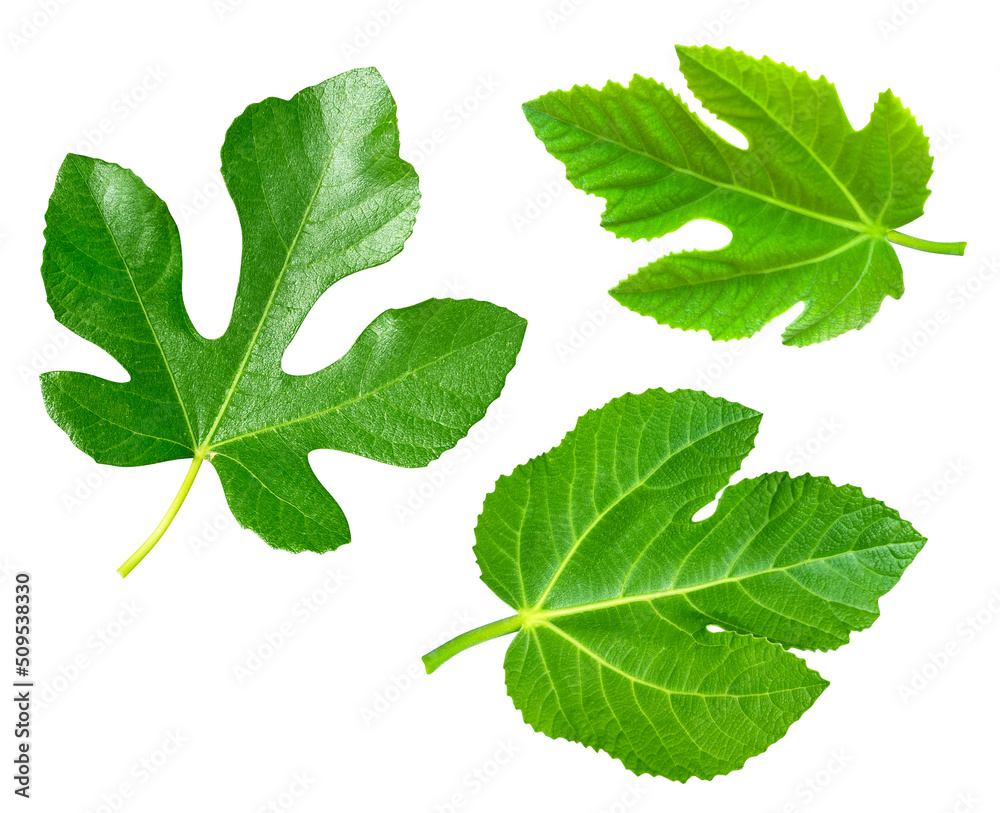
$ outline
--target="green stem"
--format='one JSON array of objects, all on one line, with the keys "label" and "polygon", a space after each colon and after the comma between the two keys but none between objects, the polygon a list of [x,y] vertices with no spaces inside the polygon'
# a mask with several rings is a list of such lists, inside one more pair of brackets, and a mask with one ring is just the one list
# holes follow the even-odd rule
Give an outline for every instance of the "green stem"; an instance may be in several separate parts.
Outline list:
[{"label": "green stem", "polygon": [[468,631],[445,643],[422,657],[427,674],[431,674],[444,663],[458,653],[473,646],[491,639],[516,632],[522,628],[522,619],[518,614]]},{"label": "green stem", "polygon": [[117,571],[124,579],[136,566],[152,549],[163,535],[180,509],[193,483],[204,457],[200,454],[196,454],[189,468],[186,476],[178,492],[163,518],[143,544],[123,564]]},{"label": "green stem", "polygon": [[966,247],[967,242],[955,242],[945,243],[925,240],[891,230],[886,233],[887,239],[891,242],[904,246],[931,253],[962,256]]}]

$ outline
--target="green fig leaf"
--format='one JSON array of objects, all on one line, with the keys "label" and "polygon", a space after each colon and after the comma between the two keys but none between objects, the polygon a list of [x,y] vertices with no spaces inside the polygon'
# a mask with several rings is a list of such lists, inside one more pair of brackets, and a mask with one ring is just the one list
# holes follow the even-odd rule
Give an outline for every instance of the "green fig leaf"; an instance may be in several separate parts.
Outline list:
[{"label": "green fig leaf", "polygon": [[158,540],[178,510],[203,460],[216,468],[234,517],[275,549],[328,552],[351,540],[347,518],[310,468],[307,456],[314,449],[336,449],[397,466],[424,466],[457,443],[499,395],[521,345],[526,321],[502,307],[473,300],[433,300],[378,315],[341,359],[308,376],[283,373],[281,358],[313,305],[330,286],[352,273],[390,261],[410,235],[420,198],[414,167],[400,158],[395,102],[377,70],[358,68],[306,89],[287,100],[271,98],[247,108],[230,126],[222,151],[222,171],[243,231],[241,274],[230,324],[222,337],[210,341],[196,331],[183,304],[179,232],[163,201],[131,171],[104,161],[72,154],[62,163],[48,209],[42,275],[54,315],[68,329],[108,351],[127,371],[130,379],[122,384],[79,372],[48,372],[41,377],[47,412],[79,448],[104,465],[135,466],[187,458],[193,461],[180,491],[151,537],[119,570],[124,577]]},{"label": "green fig leaf", "polygon": [[[894,586],[926,540],[895,511],[851,486],[834,486],[827,478],[770,473],[725,487],[752,448],[761,414],[703,392],[650,390],[640,395],[625,395],[584,416],[559,445],[501,478],[486,499],[476,530],[475,552],[485,584],[517,614],[459,636],[423,658],[429,672],[463,649],[494,637],[516,632],[504,662],[508,692],[527,722],[538,731],[608,752],[632,771],[683,781],[729,773],[777,741],[820,695],[828,683],[791,650],[832,650],[848,642],[851,631],[867,629],[879,615],[878,599]],[[718,503],[708,519],[693,519],[721,491]]]},{"label": "green fig leaf", "polygon": [[912,115],[889,90],[881,94],[866,127],[856,132],[849,122],[833,85],[766,58],[756,59],[730,48],[677,46],[681,69],[692,92],[710,112],[745,135],[749,146],[743,150],[723,138],[692,113],[678,95],[653,80],[636,75],[627,87],[610,81],[601,91],[585,86],[548,93],[523,106],[526,117],[549,153],[564,163],[570,183],[607,201],[601,225],[617,236],[633,240],[658,238],[698,218],[718,222],[732,230],[731,242],[720,250],[673,253],[652,262],[611,289],[612,296],[631,310],[676,328],[706,330],[718,341],[748,337],[801,301],[806,306],[784,331],[784,344],[802,346],[829,339],[870,323],[886,297],[901,298],[904,275],[892,243],[944,254],[962,254],[966,243],[934,243],[895,231],[922,215],[932,169],[928,140]]}]

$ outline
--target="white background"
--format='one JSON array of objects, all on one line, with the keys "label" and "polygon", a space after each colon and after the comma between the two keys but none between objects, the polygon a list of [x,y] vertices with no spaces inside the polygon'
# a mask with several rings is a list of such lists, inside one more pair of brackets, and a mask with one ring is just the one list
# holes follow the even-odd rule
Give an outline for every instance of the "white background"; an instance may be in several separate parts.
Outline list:
[{"label": "white background", "polygon": [[[4,778],[2,808],[48,811],[251,811],[293,800],[294,811],[448,811],[453,796],[471,811],[716,811],[968,810],[1000,810],[997,757],[1000,554],[996,530],[996,339],[1000,284],[989,269],[997,250],[997,4],[954,0],[818,3],[789,0],[506,2],[349,2],[19,0],[3,4],[0,50],[5,117],[0,168],[0,260],[3,268],[4,510],[2,603],[10,617],[13,567],[32,571],[35,593],[35,675],[45,707],[36,709],[34,799],[14,801]],[[322,558],[275,551],[233,523],[213,469],[207,465],[167,536],[125,582],[114,571],[155,525],[185,475],[186,461],[132,470],[101,469],[75,448],[44,413],[35,374],[44,369],[76,369],[122,378],[118,365],[53,321],[39,273],[44,212],[58,163],[72,149],[130,166],[167,201],[180,227],[185,253],[184,295],[197,326],[211,336],[223,332],[235,290],[240,237],[234,208],[218,184],[219,149],[228,123],[250,103],[271,95],[284,97],[356,65],[379,67],[398,101],[404,155],[417,164],[424,198],[412,239],[391,264],[344,279],[320,301],[285,358],[286,370],[303,373],[327,365],[383,309],[454,294],[491,300],[523,314],[530,322],[520,361],[474,442],[426,470],[401,470],[335,452],[315,452],[309,460],[351,519],[354,543]],[[557,443],[581,413],[623,393],[694,386],[764,411],[763,431],[740,476],[785,469],[852,483],[902,511],[931,541],[882,605],[882,619],[840,651],[806,658],[833,684],[787,736],[740,771],[708,782],[635,779],[609,756],[531,732],[504,693],[501,639],[466,652],[431,677],[421,675],[418,656],[451,632],[510,613],[479,580],[471,548],[477,514],[496,477]],[[765,54],[835,81],[852,122],[862,127],[879,92],[890,86],[916,114],[933,142],[936,169],[926,215],[905,231],[929,239],[970,241],[964,259],[900,250],[908,288],[901,302],[888,300],[869,328],[805,350],[780,346],[787,314],[749,342],[712,343],[707,334],[668,329],[617,306],[603,291],[650,258],[651,246],[617,240],[598,226],[602,202],[570,188],[521,115],[519,104],[549,90],[651,74],[695,103],[683,84],[671,45],[699,41]],[[653,252],[724,245],[726,229],[701,222],[656,242]],[[275,654],[240,679],[236,670],[284,624],[291,634]],[[7,704],[0,747],[7,777],[13,741]],[[0,650],[11,646],[10,620],[1,622]],[[952,654],[937,675],[932,657],[947,647]],[[178,733],[184,744],[167,757],[161,746]],[[423,485],[423,504],[401,511]]]}]

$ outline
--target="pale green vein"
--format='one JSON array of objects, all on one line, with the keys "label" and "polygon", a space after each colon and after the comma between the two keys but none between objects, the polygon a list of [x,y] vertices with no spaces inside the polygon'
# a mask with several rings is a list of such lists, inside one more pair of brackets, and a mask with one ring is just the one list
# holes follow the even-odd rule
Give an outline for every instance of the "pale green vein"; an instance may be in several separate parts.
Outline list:
[{"label": "pale green vein", "polygon": [[410,369],[403,374],[377,387],[334,405],[315,412],[229,437],[207,446],[209,450],[216,449],[233,442],[315,419],[324,415],[342,410],[354,404],[372,397],[443,361],[456,354],[476,345],[488,342],[493,338],[503,332],[513,332],[517,329],[511,328],[491,334],[469,345],[457,346],[426,363]]},{"label": "pale green vein", "polygon": [[[739,91],[740,95],[781,128],[793,141],[801,146],[836,185],[850,204],[854,208],[863,224],[872,225],[872,221],[855,197],[828,165],[816,154],[811,145],[807,145],[796,136],[786,125],[754,99],[740,86],[736,85],[726,77],[701,61],[699,64],[722,82]],[[789,102],[790,108],[794,103],[794,96],[789,89]],[[851,135],[857,131],[850,130]]]},{"label": "pale green vein", "polygon": [[[261,317],[248,343],[247,348],[216,417],[206,436],[203,447],[207,449],[232,399],[249,362],[260,335],[266,323],[300,238],[307,224],[314,205],[323,187],[323,184],[332,163],[333,155],[339,147],[341,138],[353,113],[353,106],[351,112],[345,117],[343,125],[337,139],[332,145],[326,156],[326,160],[311,198],[308,202],[298,228],[291,244],[287,250],[285,258],[263,310]],[[262,189],[262,196],[268,205],[266,191]],[[280,235],[275,223],[276,233]]]},{"label": "pale green vein", "polygon": [[571,644],[579,649],[598,664],[636,684],[645,686],[649,688],[668,695],[684,695],[705,698],[723,698],[764,697],[787,693],[800,690],[801,686],[788,687],[764,692],[742,693],[720,692],[713,693],[675,689],[651,682],[627,672],[611,663],[578,640],[555,625],[544,622],[540,625],[554,632]]},{"label": "pale green vein", "polygon": [[830,216],[804,208],[778,198],[743,187],[711,178],[695,171],[672,164],[666,160],[643,149],[636,149],[610,139],[600,133],[596,133],[575,121],[567,121],[545,111],[529,108],[533,113],[544,116],[568,126],[574,127],[594,139],[648,159],[674,172],[686,175],[709,185],[743,196],[753,198],[811,219],[822,221],[871,236],[880,236],[885,233],[885,229],[873,229],[873,225]]},{"label": "pale green vein", "polygon": [[651,602],[664,598],[692,593],[728,584],[737,584],[750,579],[791,570],[827,560],[855,556],[869,549],[859,551],[850,550],[823,557],[814,557],[785,566],[771,567],[733,577],[725,577],[685,587],[673,588],[628,596],[621,596],[611,599],[552,609],[532,609],[526,612],[525,616],[540,623],[545,623],[548,619],[617,607],[639,602]]},{"label": "pale green vein", "polygon": [[[669,454],[655,466],[642,478],[606,506],[575,541],[559,564],[556,570],[533,607],[532,613],[541,608],[571,559],[588,536],[611,511],[652,478],[674,456],[695,443],[703,440],[734,424],[720,423],[709,432],[688,441],[675,449],[671,449]],[[753,418],[741,418],[737,423],[742,423]]]}]

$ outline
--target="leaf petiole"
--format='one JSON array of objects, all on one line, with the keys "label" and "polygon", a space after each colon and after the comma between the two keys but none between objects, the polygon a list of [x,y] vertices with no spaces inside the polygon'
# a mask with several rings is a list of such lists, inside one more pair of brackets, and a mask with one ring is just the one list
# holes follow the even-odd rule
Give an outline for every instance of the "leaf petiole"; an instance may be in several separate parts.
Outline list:
[{"label": "leaf petiole", "polygon": [[193,483],[201,464],[204,459],[204,454],[196,453],[183,482],[178,492],[164,516],[151,534],[137,550],[118,568],[118,572],[122,578],[126,577],[136,566],[153,548],[166,531],[181,507]]},{"label": "leaf petiole", "polygon": [[886,233],[886,238],[892,243],[927,252],[946,255],[963,256],[967,242],[936,242],[910,236],[896,231],[891,230]]},{"label": "leaf petiole", "polygon": [[520,615],[514,615],[468,631],[445,643],[423,656],[422,660],[425,666],[427,674],[431,674],[444,663],[456,654],[480,643],[499,637],[519,631],[524,624]]}]

